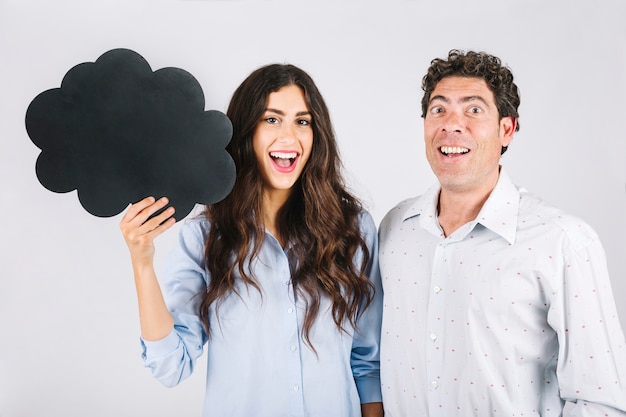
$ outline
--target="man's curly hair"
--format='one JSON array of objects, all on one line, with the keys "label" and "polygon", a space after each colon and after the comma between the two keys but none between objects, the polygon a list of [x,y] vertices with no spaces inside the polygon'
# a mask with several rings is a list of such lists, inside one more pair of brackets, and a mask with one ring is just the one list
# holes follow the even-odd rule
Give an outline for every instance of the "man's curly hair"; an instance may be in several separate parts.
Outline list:
[{"label": "man's curly hair", "polygon": [[[422,101],[422,117],[425,117],[429,103],[431,95],[437,84],[443,79],[452,76],[482,78],[493,92],[500,119],[504,117],[513,117],[516,121],[516,131],[519,131],[519,117],[518,108],[520,104],[520,95],[519,90],[513,79],[513,75],[509,68],[503,65],[498,57],[482,52],[469,51],[465,52],[453,48],[448,54],[447,59],[436,58],[432,60],[427,72],[422,81],[422,87],[424,94]],[[506,151],[507,147],[503,147],[502,154]]]}]

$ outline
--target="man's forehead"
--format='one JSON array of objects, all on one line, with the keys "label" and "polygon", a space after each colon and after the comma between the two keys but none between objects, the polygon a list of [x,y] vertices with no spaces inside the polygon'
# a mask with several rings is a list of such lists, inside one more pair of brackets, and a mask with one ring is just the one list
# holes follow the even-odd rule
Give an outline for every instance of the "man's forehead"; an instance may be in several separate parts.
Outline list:
[{"label": "man's forehead", "polygon": [[493,93],[483,78],[471,77],[450,76],[444,78],[437,83],[431,94],[430,101],[436,100],[449,101],[462,101],[481,100],[487,102],[494,102],[494,97]]}]

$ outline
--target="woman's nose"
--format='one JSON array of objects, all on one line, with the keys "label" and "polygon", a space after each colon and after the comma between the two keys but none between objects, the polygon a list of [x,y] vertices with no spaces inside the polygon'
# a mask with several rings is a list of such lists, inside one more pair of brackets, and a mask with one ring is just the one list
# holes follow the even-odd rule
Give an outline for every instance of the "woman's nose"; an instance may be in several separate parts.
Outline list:
[{"label": "woman's nose", "polygon": [[289,123],[285,123],[281,125],[281,127],[278,139],[283,142],[287,142],[292,141],[295,139],[295,130],[293,125]]}]

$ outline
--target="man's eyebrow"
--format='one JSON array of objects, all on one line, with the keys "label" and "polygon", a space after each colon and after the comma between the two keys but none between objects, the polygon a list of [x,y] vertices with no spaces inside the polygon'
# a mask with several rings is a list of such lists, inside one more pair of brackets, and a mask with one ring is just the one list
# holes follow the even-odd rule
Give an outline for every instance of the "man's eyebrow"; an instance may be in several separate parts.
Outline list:
[{"label": "man's eyebrow", "polygon": [[432,96],[429,101],[429,104],[433,102],[434,101],[442,101],[446,103],[449,103],[449,98],[448,100],[445,96],[439,95],[434,95],[436,96]]},{"label": "man's eyebrow", "polygon": [[473,95],[473,96],[462,97],[461,102],[467,103],[468,102],[474,101],[478,101],[482,102],[485,106],[489,107],[489,105],[487,101],[481,96],[477,95]]},{"label": "man's eyebrow", "polygon": [[[461,98],[460,102],[465,103],[474,101],[478,101],[482,102],[485,106],[489,107],[488,103],[482,96],[478,95],[473,95],[471,96],[466,96]],[[450,99],[444,96],[440,95],[436,95],[431,97],[429,104],[433,102],[434,101],[441,101],[445,103],[450,103]]]}]

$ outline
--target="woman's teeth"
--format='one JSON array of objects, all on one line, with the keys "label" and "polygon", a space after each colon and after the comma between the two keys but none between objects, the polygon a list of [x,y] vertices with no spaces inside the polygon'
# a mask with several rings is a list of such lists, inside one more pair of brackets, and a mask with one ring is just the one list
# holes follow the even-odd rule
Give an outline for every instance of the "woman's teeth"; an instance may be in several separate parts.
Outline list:
[{"label": "woman's teeth", "polygon": [[294,159],[298,156],[296,152],[282,152],[272,151],[271,153],[270,151],[270,156],[274,158],[289,159]]},{"label": "woman's teeth", "polygon": [[279,166],[286,167],[290,166],[295,160],[297,156],[297,152],[283,152],[273,151],[269,154],[275,161]]}]

